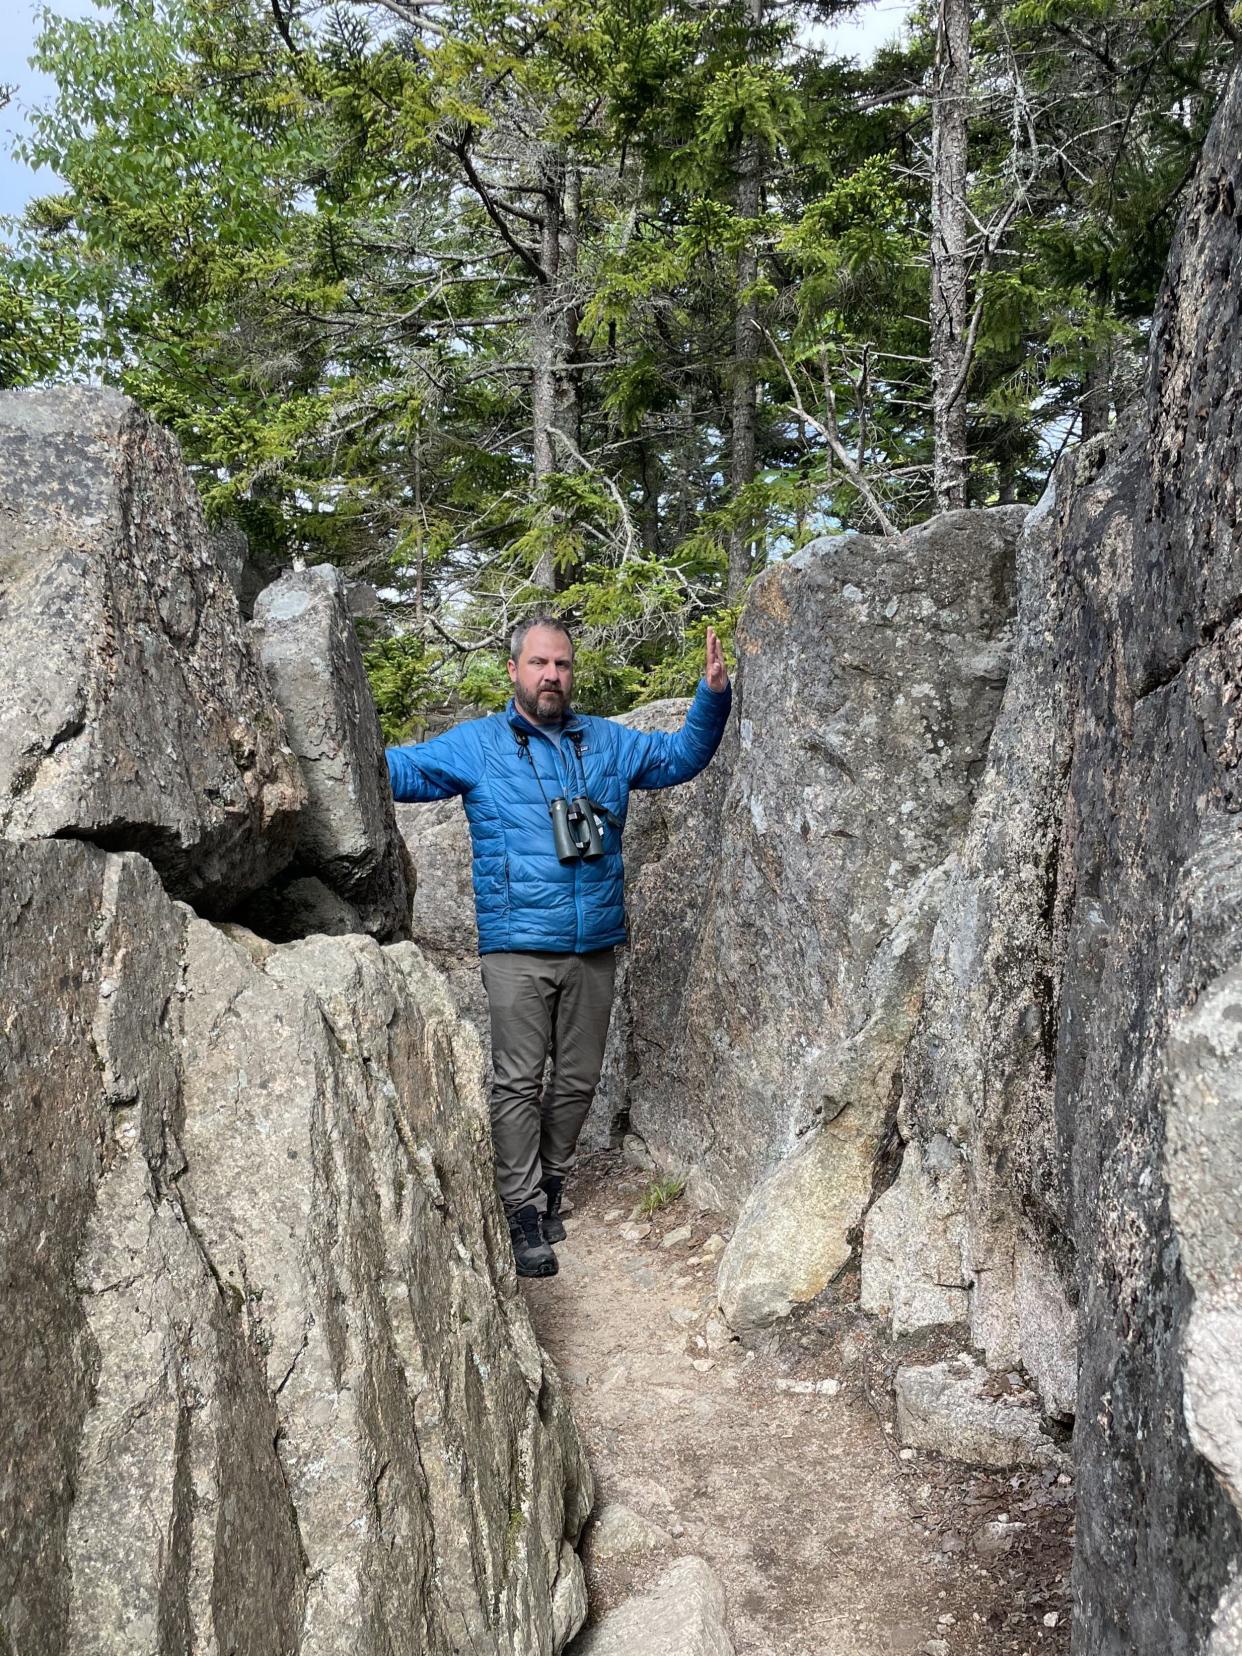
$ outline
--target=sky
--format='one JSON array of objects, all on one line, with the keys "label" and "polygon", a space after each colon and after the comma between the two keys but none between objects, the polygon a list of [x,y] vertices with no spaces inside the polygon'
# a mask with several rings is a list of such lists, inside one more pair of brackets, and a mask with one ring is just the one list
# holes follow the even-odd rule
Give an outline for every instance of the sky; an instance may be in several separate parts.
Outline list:
[{"label": "sky", "polygon": [[[28,112],[50,97],[53,83],[30,67],[28,60],[39,29],[36,0],[8,0],[8,24],[0,33],[0,83],[15,87],[13,99],[0,113],[0,216],[19,215],[29,197],[53,193],[58,186],[53,176],[45,172],[36,174],[9,154],[15,135],[25,131]],[[58,0],[50,9],[62,16],[82,17],[99,15],[91,0]]]},{"label": "sky", "polygon": [[[50,82],[31,68],[28,61],[38,30],[37,12],[41,9],[41,0],[8,0],[9,26],[0,33],[0,82],[16,88],[8,107],[0,111],[0,217],[19,216],[30,197],[54,193],[59,185],[54,176],[44,171],[36,173],[14,159],[10,152],[14,138],[25,130],[29,111],[49,99],[53,89]],[[864,0],[850,20],[817,30],[817,36],[828,49],[867,61],[879,47],[898,34],[909,8],[906,0]],[[99,15],[93,0],[53,0],[49,8],[60,16],[82,17]]]}]

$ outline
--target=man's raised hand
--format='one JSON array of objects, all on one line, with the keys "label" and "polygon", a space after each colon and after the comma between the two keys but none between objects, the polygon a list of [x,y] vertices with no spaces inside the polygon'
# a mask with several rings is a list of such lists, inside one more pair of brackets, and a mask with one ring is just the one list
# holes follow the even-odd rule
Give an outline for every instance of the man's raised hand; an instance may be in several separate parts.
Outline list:
[{"label": "man's raised hand", "polygon": [[722,649],[718,637],[712,628],[708,627],[706,634],[706,680],[709,688],[714,692],[720,692],[727,688],[729,682]]}]

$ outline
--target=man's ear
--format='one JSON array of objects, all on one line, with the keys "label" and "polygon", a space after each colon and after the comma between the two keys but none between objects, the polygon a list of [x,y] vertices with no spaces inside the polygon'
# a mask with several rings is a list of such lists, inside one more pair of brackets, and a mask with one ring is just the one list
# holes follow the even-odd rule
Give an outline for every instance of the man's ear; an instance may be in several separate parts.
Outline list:
[{"label": "man's ear", "polygon": [[516,684],[517,678],[517,664],[511,657],[507,664],[509,677],[512,683]]}]

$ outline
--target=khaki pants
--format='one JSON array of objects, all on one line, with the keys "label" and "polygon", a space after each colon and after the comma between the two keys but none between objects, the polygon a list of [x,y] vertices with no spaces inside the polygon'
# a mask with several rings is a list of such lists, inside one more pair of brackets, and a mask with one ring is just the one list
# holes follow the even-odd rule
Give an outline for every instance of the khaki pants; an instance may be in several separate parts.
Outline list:
[{"label": "khaki pants", "polygon": [[[536,952],[491,952],[480,958],[490,1010],[493,1072],[491,1123],[499,1191],[507,1214],[527,1204],[547,1209],[541,1178],[566,1176],[600,1076],[613,994],[616,952],[610,948],[583,955]],[[553,1069],[540,1097],[545,1063],[550,1055]]]}]

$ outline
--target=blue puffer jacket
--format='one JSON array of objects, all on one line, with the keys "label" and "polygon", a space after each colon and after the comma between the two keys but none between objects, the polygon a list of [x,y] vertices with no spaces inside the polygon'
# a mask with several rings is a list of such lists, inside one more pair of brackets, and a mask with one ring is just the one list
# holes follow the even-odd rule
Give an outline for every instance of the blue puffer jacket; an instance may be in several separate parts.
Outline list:
[{"label": "blue puffer jacket", "polygon": [[[662,788],[689,780],[705,768],[719,745],[731,705],[731,689],[713,693],[703,680],[678,733],[639,732],[604,718],[571,714],[563,728],[561,748],[510,703],[503,712],[462,724],[422,744],[386,750],[394,798],[401,802],[434,801],[462,793],[472,836],[474,889],[481,954],[502,951],[585,953],[626,941],[621,840],[631,790]],[[584,793],[607,812],[603,858],[564,864],[557,860],[547,800]]]}]

